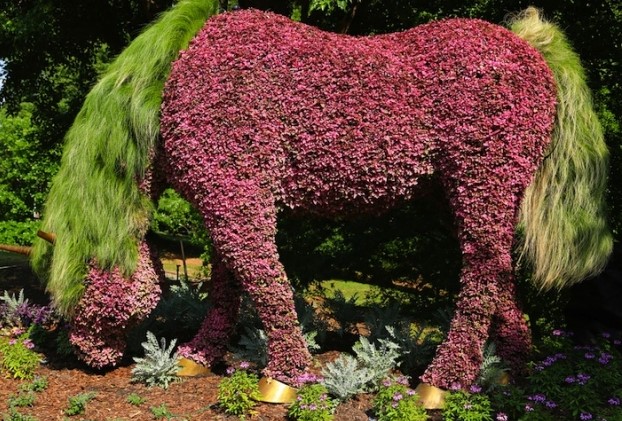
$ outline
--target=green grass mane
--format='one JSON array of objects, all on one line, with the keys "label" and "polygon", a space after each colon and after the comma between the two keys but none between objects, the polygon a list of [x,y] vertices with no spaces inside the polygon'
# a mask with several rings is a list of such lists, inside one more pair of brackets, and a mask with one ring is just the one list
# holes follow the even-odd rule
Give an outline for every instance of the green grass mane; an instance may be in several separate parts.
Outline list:
[{"label": "green grass mane", "polygon": [[110,66],[107,71],[87,96],[83,106],[66,136],[60,171],[55,177],[45,206],[43,229],[57,234],[56,244],[52,246],[41,240],[35,242],[32,257],[33,267],[47,280],[47,288],[53,295],[55,305],[64,313],[70,313],[82,295],[84,288],[83,280],[90,260],[95,258],[101,267],[110,268],[117,265],[127,274],[133,273],[137,260],[139,240],[147,230],[153,205],[151,199],[140,191],[138,182],[144,178],[154,152],[159,134],[159,120],[162,91],[173,61],[203,25],[206,20],[217,12],[218,2],[214,0],[183,0],[163,14],[127,47]]},{"label": "green grass mane", "polygon": [[612,250],[613,240],[607,226],[605,214],[605,196],[608,166],[608,151],[604,140],[603,131],[593,107],[591,95],[579,57],[572,49],[563,32],[556,26],[542,19],[536,9],[530,7],[512,22],[511,29],[538,49],[545,58],[555,77],[557,88],[557,121],[548,155],[525,194],[520,215],[520,224],[524,234],[522,253],[533,266],[533,280],[541,289],[559,288],[575,283],[597,273],[604,267]]}]

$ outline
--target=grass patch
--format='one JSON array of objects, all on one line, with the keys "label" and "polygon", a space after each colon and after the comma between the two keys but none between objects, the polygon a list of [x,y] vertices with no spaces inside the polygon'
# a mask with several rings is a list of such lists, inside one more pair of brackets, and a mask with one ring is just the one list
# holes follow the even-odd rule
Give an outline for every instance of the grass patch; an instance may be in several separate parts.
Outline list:
[{"label": "grass patch", "polygon": [[321,288],[327,298],[335,298],[335,291],[341,291],[341,292],[346,300],[350,300],[356,296],[356,300],[355,301],[356,305],[363,306],[366,302],[367,295],[371,291],[372,287],[371,285],[352,281],[342,280],[327,280],[320,283]]}]

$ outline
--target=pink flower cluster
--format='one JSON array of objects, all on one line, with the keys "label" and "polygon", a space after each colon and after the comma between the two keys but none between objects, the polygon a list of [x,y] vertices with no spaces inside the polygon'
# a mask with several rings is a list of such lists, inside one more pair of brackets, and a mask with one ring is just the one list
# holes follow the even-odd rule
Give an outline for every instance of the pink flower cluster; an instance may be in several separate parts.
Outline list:
[{"label": "pink flower cluster", "polygon": [[[510,252],[520,199],[543,157],[553,127],[556,105],[554,80],[540,53],[505,29],[482,21],[457,19],[427,24],[402,33],[356,38],[326,33],[273,14],[250,10],[220,15],[210,20],[174,65],[164,93],[161,127],[168,178],[178,190],[202,212],[216,248],[232,277],[251,295],[269,338],[269,365],[263,374],[291,382],[303,373],[310,360],[296,320],[291,292],[274,243],[278,207],[283,206],[331,216],[382,211],[414,196],[420,184],[435,175],[444,188],[455,213],[463,255],[462,289],[449,336],[422,380],[447,389],[452,383],[471,384],[477,375],[483,343],[492,331],[500,343],[500,353],[518,366],[529,346],[529,332],[515,301]],[[209,359],[221,351],[214,351],[216,335],[206,325],[191,344],[192,354]],[[218,309],[207,317],[217,321]]]},{"label": "pink flower cluster", "polygon": [[147,317],[157,304],[161,295],[160,282],[164,275],[163,268],[157,256],[146,243],[141,243],[139,251],[140,255],[136,272],[129,278],[124,277],[117,268],[111,271],[102,270],[93,261],[85,282],[86,290],[77,308],[70,330],[70,339],[80,358],[92,367],[101,368],[118,364],[123,356],[126,345],[126,336],[129,330]]}]

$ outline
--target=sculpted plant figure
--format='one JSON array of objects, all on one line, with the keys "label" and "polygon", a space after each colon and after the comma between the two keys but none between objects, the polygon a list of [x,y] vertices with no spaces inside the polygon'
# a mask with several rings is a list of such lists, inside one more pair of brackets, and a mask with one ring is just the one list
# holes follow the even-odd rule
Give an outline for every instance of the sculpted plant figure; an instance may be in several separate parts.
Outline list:
[{"label": "sculpted plant figure", "polygon": [[[435,22],[399,33],[360,38],[327,33],[273,14],[248,9],[206,18],[216,10],[217,2],[186,0],[177,4],[124,51],[89,95],[69,134],[61,170],[54,182],[45,211],[45,229],[58,234],[54,247],[39,241],[33,252],[35,265],[45,276],[58,308],[74,317],[74,341],[90,364],[102,366],[117,363],[123,348],[116,338],[151,310],[159,293],[157,262],[144,240],[152,204],[165,179],[202,213],[216,251],[211,288],[213,305],[196,337],[179,350],[184,356],[209,365],[223,356],[243,290],[250,294],[268,336],[268,364],[263,374],[293,384],[311,362],[294,311],[293,295],[275,246],[277,211],[283,207],[330,216],[378,213],[416,197],[421,188],[436,181],[447,195],[455,217],[462,254],[461,292],[448,336],[421,381],[443,388],[475,382],[485,341],[491,334],[496,339],[499,355],[519,371],[531,339],[516,298],[511,255],[517,223],[521,228],[523,257],[532,263],[538,288],[561,288],[598,271],[605,263],[612,244],[602,213],[607,153],[579,61],[558,29],[530,9],[516,18],[511,30],[479,20],[457,19]],[[114,303],[97,301],[110,288],[120,297]],[[95,349],[114,348],[102,358]]]}]

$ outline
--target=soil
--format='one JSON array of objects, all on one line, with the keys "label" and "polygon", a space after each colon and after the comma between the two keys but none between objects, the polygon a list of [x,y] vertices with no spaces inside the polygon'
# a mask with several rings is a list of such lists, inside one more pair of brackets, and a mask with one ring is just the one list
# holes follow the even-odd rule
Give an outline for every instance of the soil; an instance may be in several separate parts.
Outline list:
[{"label": "soil", "polygon": [[[138,421],[160,419],[185,420],[217,420],[234,421],[240,418],[225,415],[217,406],[217,388],[223,375],[211,373],[201,377],[185,377],[171,384],[167,390],[157,387],[149,387],[131,382],[131,365],[127,365],[105,372],[94,371],[75,361],[56,360],[52,356],[49,362],[42,364],[34,375],[47,378],[48,386],[44,391],[35,393],[36,399],[32,406],[15,408],[20,414],[34,416],[39,421],[66,420],[119,420]],[[17,293],[24,287],[26,297],[35,303],[46,304],[47,297],[42,289],[33,278],[26,264],[19,264],[0,272],[0,292],[6,290],[10,293]],[[373,418],[370,411],[373,395],[360,395],[338,407],[334,417],[334,421],[367,421]],[[9,399],[20,394],[20,387],[31,382],[0,377],[0,412],[5,420],[17,420],[22,418],[10,417]],[[280,404],[257,403],[254,416],[246,419],[261,421],[274,420],[286,420],[287,406]],[[80,394],[94,392],[94,397],[87,404],[83,414],[67,416],[64,411],[69,407],[69,398]],[[337,356],[338,352],[334,350],[315,356],[314,367],[319,371],[324,364]],[[137,395],[145,401],[138,405],[129,404],[128,397],[133,394]],[[430,412],[431,420],[439,420],[441,415],[436,412]],[[156,416],[158,408],[163,412],[168,411],[167,415]]]}]

